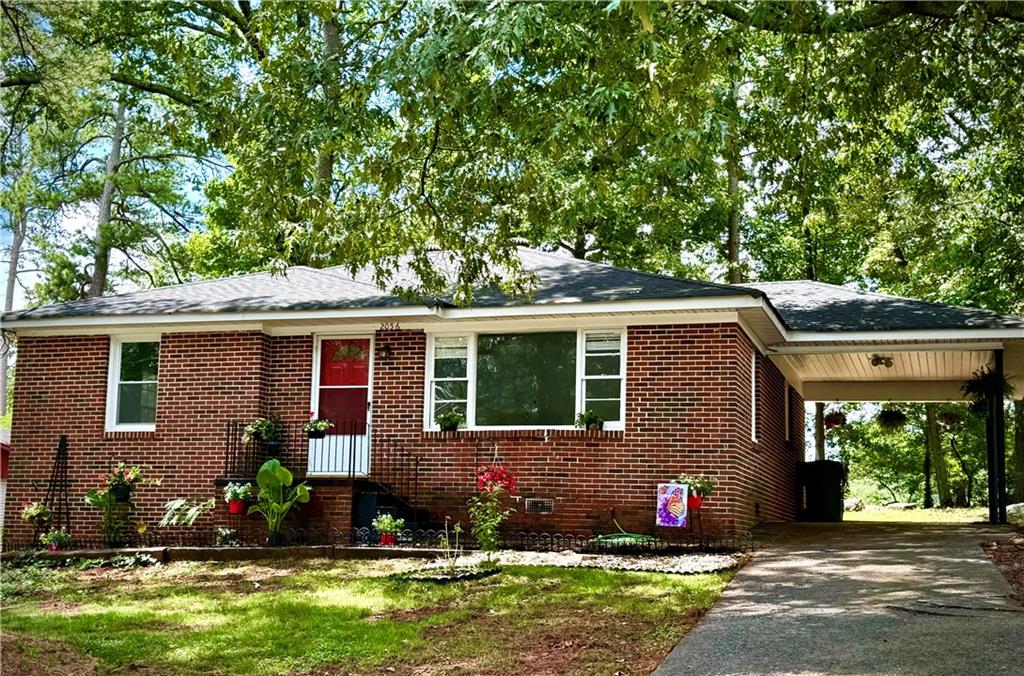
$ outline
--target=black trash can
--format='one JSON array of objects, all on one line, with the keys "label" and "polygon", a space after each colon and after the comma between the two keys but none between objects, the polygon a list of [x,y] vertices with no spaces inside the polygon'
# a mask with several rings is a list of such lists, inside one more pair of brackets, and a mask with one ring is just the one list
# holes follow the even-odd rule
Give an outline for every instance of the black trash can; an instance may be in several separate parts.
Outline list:
[{"label": "black trash can", "polygon": [[841,522],[843,517],[843,499],[846,474],[844,465],[839,461],[820,460],[803,463],[797,466],[798,500],[798,517],[799,521],[822,522]]}]

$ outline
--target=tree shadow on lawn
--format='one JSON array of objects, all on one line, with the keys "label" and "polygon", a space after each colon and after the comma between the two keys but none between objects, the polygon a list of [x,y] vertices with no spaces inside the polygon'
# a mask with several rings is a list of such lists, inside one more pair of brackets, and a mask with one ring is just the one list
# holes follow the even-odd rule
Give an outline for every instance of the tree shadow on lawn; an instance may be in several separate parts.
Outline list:
[{"label": "tree shadow on lawn", "polygon": [[572,670],[585,665],[616,665],[652,667],[715,600],[731,575],[680,576],[609,572],[595,570],[510,567],[500,576],[450,585],[418,584],[380,577],[341,579],[313,571],[297,588],[285,583],[247,593],[165,585],[130,593],[112,592],[76,597],[80,604],[70,613],[50,612],[33,603],[5,612],[4,629],[58,638],[117,669],[217,673],[277,673],[312,670],[318,673],[343,673],[393,665],[401,671],[420,671],[426,666],[444,671],[488,673],[524,671],[550,674],[549,668]]}]

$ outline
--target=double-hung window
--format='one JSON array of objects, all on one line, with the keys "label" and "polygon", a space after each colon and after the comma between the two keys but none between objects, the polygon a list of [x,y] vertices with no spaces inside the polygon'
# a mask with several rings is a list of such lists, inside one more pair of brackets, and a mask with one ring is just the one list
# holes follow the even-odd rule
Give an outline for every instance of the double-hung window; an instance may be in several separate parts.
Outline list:
[{"label": "double-hung window", "polygon": [[452,410],[464,413],[469,428],[572,428],[578,413],[590,409],[604,419],[606,428],[621,429],[623,425],[625,348],[622,331],[582,331],[575,331],[465,334],[457,336],[432,336],[430,342],[426,415],[426,428],[435,428],[437,415]]},{"label": "double-hung window", "polygon": [[155,429],[159,351],[159,338],[111,338],[106,420],[106,429],[111,430],[138,431],[151,431]]}]

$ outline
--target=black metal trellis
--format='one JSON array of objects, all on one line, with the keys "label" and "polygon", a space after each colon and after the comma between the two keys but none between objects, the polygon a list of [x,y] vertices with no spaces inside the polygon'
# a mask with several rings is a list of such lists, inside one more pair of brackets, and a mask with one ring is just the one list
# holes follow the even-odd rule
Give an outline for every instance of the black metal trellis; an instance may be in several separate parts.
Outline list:
[{"label": "black metal trellis", "polygon": [[[51,511],[51,516],[48,527],[52,529],[57,529],[62,527],[69,532],[71,528],[70,515],[68,465],[68,444],[66,435],[61,435],[53,463],[49,482],[43,502]],[[35,528],[34,539],[38,540],[44,525],[37,522]]]}]

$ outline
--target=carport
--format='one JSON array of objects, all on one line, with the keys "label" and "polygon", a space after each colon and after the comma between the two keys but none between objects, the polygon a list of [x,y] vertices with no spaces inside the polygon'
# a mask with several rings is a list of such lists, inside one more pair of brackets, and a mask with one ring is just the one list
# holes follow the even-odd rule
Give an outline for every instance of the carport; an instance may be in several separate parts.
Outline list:
[{"label": "carport", "polygon": [[977,370],[987,367],[996,372],[986,424],[989,522],[1006,524],[1006,437],[1003,395],[998,385],[1004,375],[1014,388],[1014,398],[1024,397],[1024,319],[982,310],[857,291],[817,282],[796,281],[747,284],[764,291],[785,325],[777,341],[765,345],[766,353],[807,402],[963,402],[962,386]]}]

